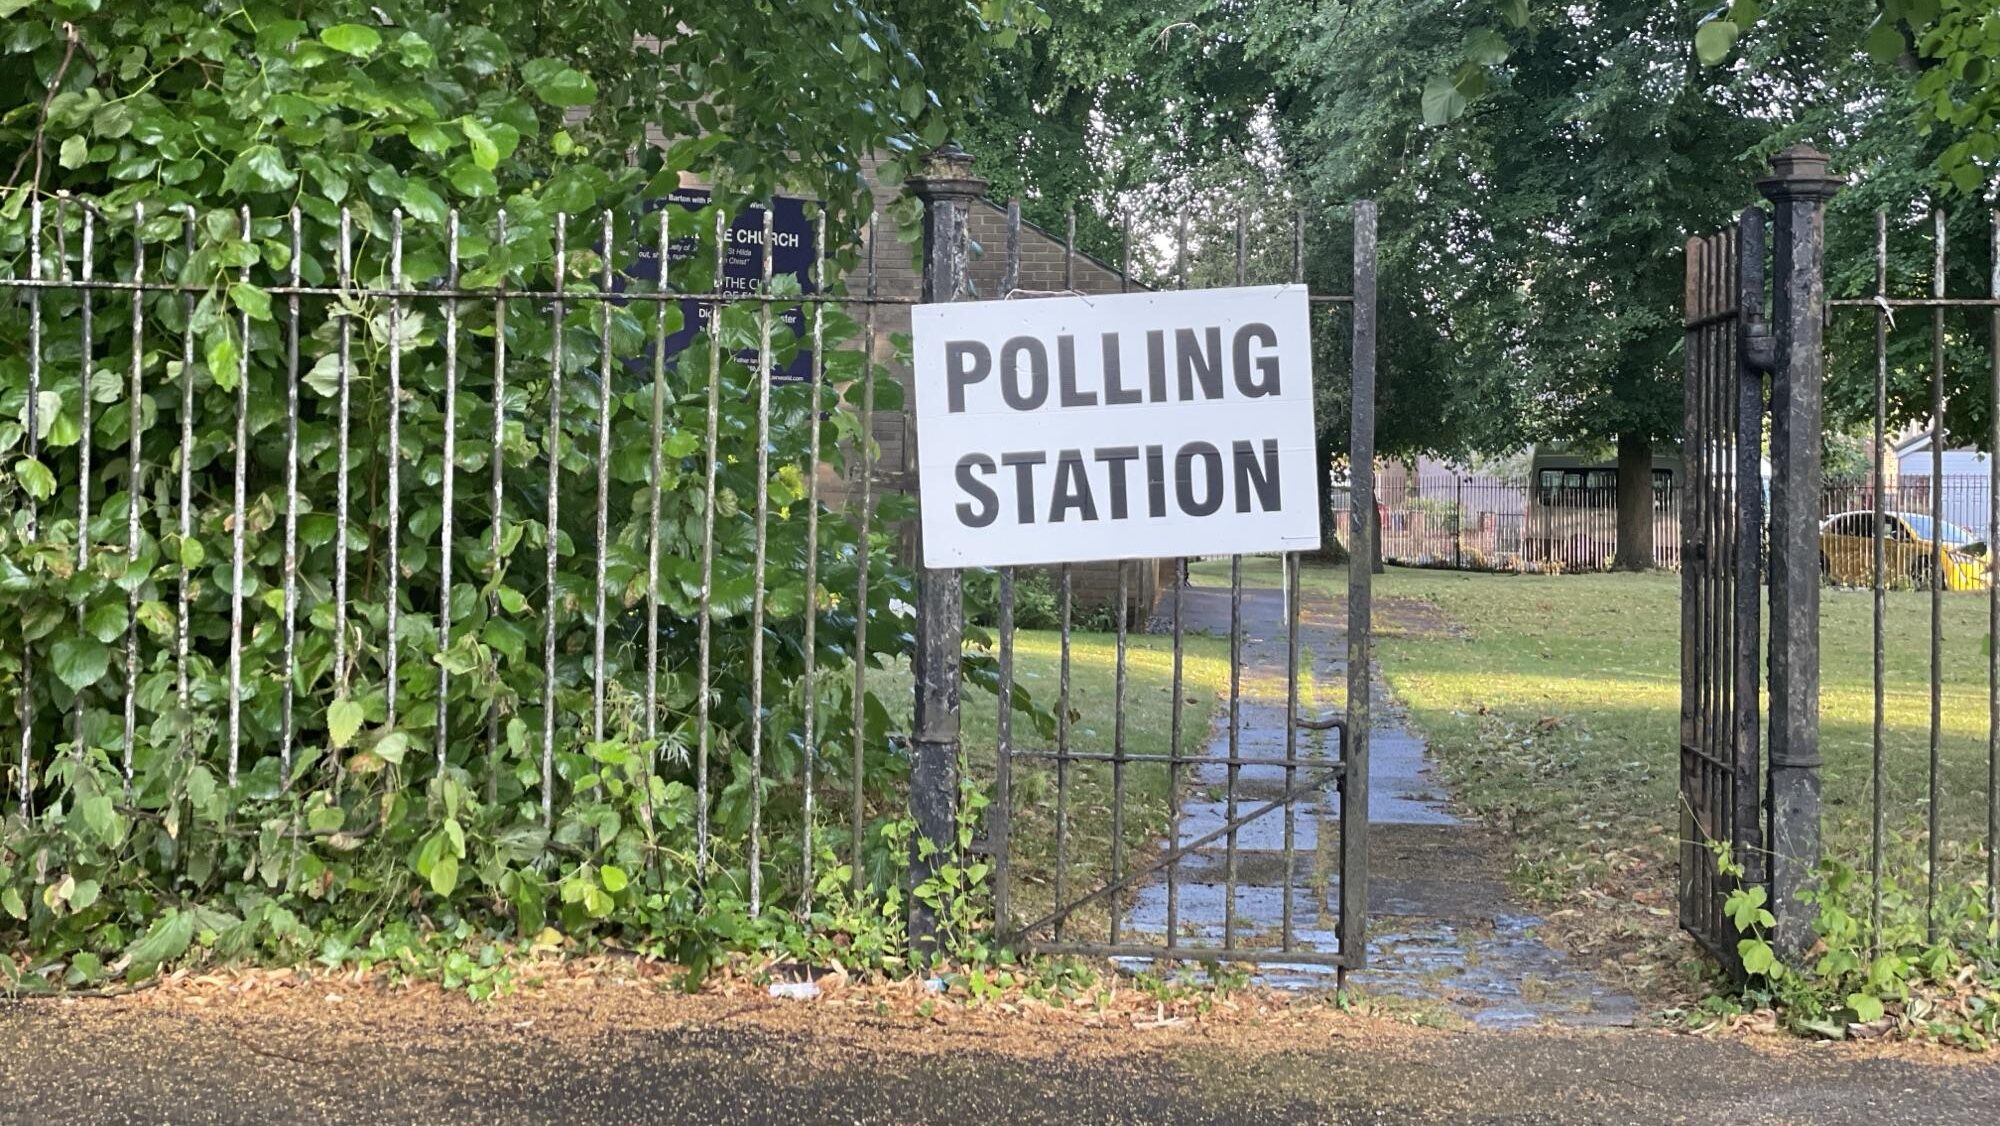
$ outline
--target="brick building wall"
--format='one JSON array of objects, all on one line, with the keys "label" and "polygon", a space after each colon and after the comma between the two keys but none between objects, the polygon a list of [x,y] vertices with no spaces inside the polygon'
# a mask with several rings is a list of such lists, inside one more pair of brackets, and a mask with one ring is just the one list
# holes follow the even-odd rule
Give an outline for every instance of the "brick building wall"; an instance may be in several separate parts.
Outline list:
[{"label": "brick building wall", "polygon": [[[877,489],[917,495],[910,368],[896,360],[893,337],[910,332],[909,306],[877,305],[875,357],[904,388],[904,410],[876,412],[873,431],[880,448]],[[1034,293],[1076,292],[1101,295],[1145,287],[1124,277],[1116,267],[1081,253],[1067,254],[1061,237],[1024,222],[1021,227],[1018,290]],[[1173,575],[1172,560],[1077,564],[1072,567],[1072,588],[1078,612],[1117,603],[1119,568],[1128,570],[1128,622],[1141,628]],[[884,216],[878,227],[879,246],[875,248],[878,296],[916,300],[922,289],[915,248],[898,240],[896,225],[886,216],[901,194],[901,185],[883,185],[870,166],[878,211]],[[1006,267],[1006,212],[1004,206],[984,200],[972,208],[968,229],[975,246],[968,273],[973,291],[982,299],[999,298]],[[912,524],[899,529],[906,557],[914,558],[916,528]],[[854,487],[852,480],[824,485],[834,497],[845,498]],[[864,280],[853,277],[849,292],[862,293]]]}]

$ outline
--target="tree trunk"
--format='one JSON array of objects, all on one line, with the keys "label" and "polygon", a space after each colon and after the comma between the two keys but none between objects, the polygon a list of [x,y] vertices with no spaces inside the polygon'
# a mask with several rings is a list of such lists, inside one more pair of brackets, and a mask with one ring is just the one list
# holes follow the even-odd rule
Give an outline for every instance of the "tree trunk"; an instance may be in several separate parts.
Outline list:
[{"label": "tree trunk", "polygon": [[1638,435],[1620,435],[1617,446],[1618,476],[1617,499],[1617,550],[1613,568],[1622,571],[1643,571],[1653,567],[1654,501],[1652,479],[1653,446],[1649,438]]}]

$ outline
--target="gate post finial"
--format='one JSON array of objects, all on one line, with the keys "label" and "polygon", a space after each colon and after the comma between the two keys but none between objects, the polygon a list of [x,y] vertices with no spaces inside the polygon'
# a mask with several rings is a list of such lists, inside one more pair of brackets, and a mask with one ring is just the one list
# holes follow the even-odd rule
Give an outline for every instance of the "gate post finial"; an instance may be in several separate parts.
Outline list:
[{"label": "gate post finial", "polygon": [[[960,694],[963,624],[962,584],[958,570],[923,567],[920,543],[917,606],[910,810],[916,826],[909,878],[912,890],[923,885],[939,868],[950,864],[956,847],[961,723]],[[968,296],[969,209],[984,193],[987,182],[971,174],[972,157],[950,142],[928,154],[921,172],[905,181],[907,190],[924,204],[921,300],[928,303],[956,301]],[[914,894],[910,897],[908,926],[912,952],[925,957],[937,950],[935,911]],[[908,451],[908,463],[916,463],[915,451]]]},{"label": "gate post finial", "polygon": [[1772,940],[1780,955],[1799,957],[1813,942],[1813,910],[1799,896],[1810,885],[1820,859],[1819,640],[1821,460],[1826,300],[1824,277],[1824,218],[1826,205],[1845,181],[1828,171],[1829,157],[1808,144],[1794,144],[1772,159],[1771,174],[1757,184],[1774,209],[1773,367],[1770,407],[1771,414],[1769,728],[1770,903],[1777,921]]}]

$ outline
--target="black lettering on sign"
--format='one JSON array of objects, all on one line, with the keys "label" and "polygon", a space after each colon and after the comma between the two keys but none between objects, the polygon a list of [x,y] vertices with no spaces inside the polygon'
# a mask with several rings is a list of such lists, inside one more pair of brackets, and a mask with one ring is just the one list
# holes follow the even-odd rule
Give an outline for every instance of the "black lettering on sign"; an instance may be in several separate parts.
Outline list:
[{"label": "black lettering on sign", "polygon": [[[1182,511],[1191,516],[1202,517],[1211,515],[1219,509],[1223,500],[1224,476],[1221,454],[1213,444],[1198,441],[1186,444],[1178,452],[1176,460],[1176,489],[1177,499]],[[1204,495],[1196,499],[1193,465],[1198,459],[1203,467]]]},{"label": "black lettering on sign", "polygon": [[1223,398],[1223,371],[1220,327],[1209,327],[1202,338],[1197,339],[1196,330],[1184,328],[1176,329],[1176,348],[1180,400],[1191,401],[1195,400],[1195,384],[1199,382],[1204,398],[1213,400]]},{"label": "black lettering on sign", "polygon": [[1148,445],[1145,450],[1148,491],[1148,511],[1151,518],[1163,518],[1166,514],[1166,479],[1163,447],[1158,445]]},{"label": "black lettering on sign", "polygon": [[1128,463],[1138,459],[1140,452],[1136,446],[1098,448],[1094,454],[1094,460],[1110,464],[1110,512],[1112,520],[1122,520],[1128,517],[1128,494],[1127,483]]},{"label": "black lettering on sign", "polygon": [[[1016,411],[1031,411],[1040,407],[1046,400],[1048,392],[1048,359],[1044,343],[1033,337],[1021,336],[1011,338],[1003,344],[1000,354],[1001,390],[1007,405]],[[1027,389],[1021,388],[1022,366],[1020,358],[1024,353],[1028,358]]]},{"label": "black lettering on sign", "polygon": [[991,372],[991,354],[986,345],[978,341],[950,341],[945,347],[948,394],[948,408],[950,413],[963,413],[965,409],[965,388],[971,384],[985,380]]},{"label": "black lettering on sign", "polygon": [[1274,438],[1262,441],[1262,466],[1250,441],[1234,440],[1232,450],[1235,473],[1236,511],[1243,514],[1251,511],[1251,494],[1254,488],[1260,512],[1271,512],[1281,510],[1278,442]]},{"label": "black lettering on sign", "polygon": [[1104,400],[1107,405],[1127,405],[1143,402],[1143,391],[1138,388],[1124,388],[1121,382],[1121,358],[1118,334],[1105,332],[1102,336],[1102,351],[1105,386]]},{"label": "black lettering on sign", "polygon": [[1080,450],[1066,449],[1059,454],[1056,471],[1056,478],[1049,519],[1051,523],[1063,523],[1069,510],[1076,509],[1083,521],[1092,522],[1099,518]]},{"label": "black lettering on sign", "polygon": [[[1260,323],[1250,323],[1239,327],[1234,338],[1234,380],[1238,389],[1245,397],[1253,398],[1277,395],[1280,389],[1280,365],[1277,356],[1267,353],[1253,358],[1250,353],[1253,340],[1265,348],[1276,348],[1277,335],[1270,326]],[[1257,375],[1262,378],[1252,378],[1253,365]]]},{"label": "black lettering on sign", "polygon": [[1016,472],[1016,494],[1018,522],[1023,525],[1035,524],[1034,485],[1034,467],[1046,463],[1046,454],[1041,451],[1004,453],[1000,460],[1003,465],[1013,467]]},{"label": "black lettering on sign", "polygon": [[1060,405],[1064,407],[1083,407],[1098,405],[1096,392],[1086,392],[1079,389],[1076,382],[1075,337],[1065,334],[1057,337],[1059,388]]},{"label": "black lettering on sign", "polygon": [[989,477],[997,471],[994,461],[986,455],[974,453],[961,458],[956,467],[956,478],[961,489],[978,504],[962,501],[956,505],[956,512],[962,524],[971,528],[983,528],[991,525],[997,516],[999,499],[991,487],[973,474],[975,470]]},{"label": "black lettering on sign", "polygon": [[1148,376],[1151,402],[1163,402],[1167,400],[1167,382],[1164,331],[1155,329],[1147,331]]}]

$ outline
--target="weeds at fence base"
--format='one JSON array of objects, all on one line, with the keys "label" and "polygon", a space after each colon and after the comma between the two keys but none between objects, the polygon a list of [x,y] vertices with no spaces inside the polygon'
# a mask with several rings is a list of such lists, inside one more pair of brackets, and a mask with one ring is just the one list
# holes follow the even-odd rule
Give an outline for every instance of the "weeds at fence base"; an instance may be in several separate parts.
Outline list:
[{"label": "weeds at fence base", "polygon": [[[1808,901],[1816,906],[1815,943],[1802,959],[1784,961],[1773,950],[1767,938],[1773,923],[1762,886],[1743,887],[1730,895],[1724,907],[1743,936],[1738,947],[1748,978],[1739,988],[1717,980],[1715,990],[1695,1006],[1669,1014],[1698,1029],[1766,1025],[1796,1034],[1828,1039],[1912,1038],[1985,1052],[2000,1038],[2000,940],[1986,909],[1983,881],[1942,882],[1934,913],[1925,893],[1921,839],[1906,835],[1887,853],[1881,881],[1881,926],[1872,926],[1875,891],[1867,875],[1839,859],[1824,860]],[[1744,869],[1723,843],[1711,846],[1718,872],[1740,878]]]}]

